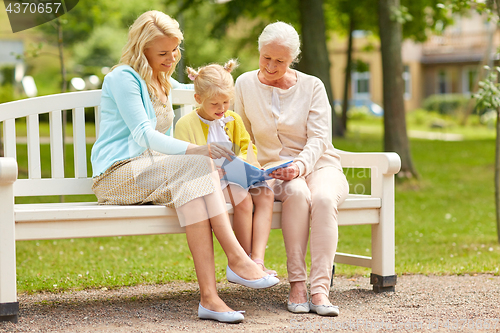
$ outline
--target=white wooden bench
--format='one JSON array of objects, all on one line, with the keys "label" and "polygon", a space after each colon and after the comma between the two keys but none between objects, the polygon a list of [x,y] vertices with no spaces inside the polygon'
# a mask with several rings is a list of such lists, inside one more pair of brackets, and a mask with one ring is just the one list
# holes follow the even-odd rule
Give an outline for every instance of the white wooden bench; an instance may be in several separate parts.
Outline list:
[{"label": "white wooden bench", "polygon": [[[96,120],[96,133],[85,133],[85,108],[92,107],[98,120],[101,90],[51,95],[0,104],[0,120],[3,124],[4,157],[0,157],[0,321],[17,322],[19,307],[16,288],[16,241],[50,239],[177,233],[183,233],[184,229],[179,226],[175,210],[161,206],[146,205],[142,206],[99,206],[96,202],[25,204],[15,204],[15,197],[36,196],[93,194],[91,188],[92,180],[88,175],[87,155],[88,151],[86,143],[98,133],[99,124]],[[394,176],[400,169],[400,157],[394,153],[352,153],[340,151],[343,168],[371,168],[371,195],[350,195],[339,208],[339,225],[372,225],[371,257],[336,253],[335,262],[372,268],[371,281],[375,291],[393,290],[396,283],[395,266],[394,213]],[[73,134],[66,134],[73,141],[74,153],[75,176],[71,178],[65,176],[63,159],[62,110],[72,110]],[[51,170],[50,178],[43,178],[41,172],[39,114],[49,114],[50,132]],[[18,179],[17,146],[26,139],[28,152],[28,179]],[[173,103],[181,106],[181,115],[193,109],[193,91],[177,90],[172,93]],[[26,118],[27,138],[16,137],[15,119]],[[281,203],[275,202],[272,228],[280,228]]]}]

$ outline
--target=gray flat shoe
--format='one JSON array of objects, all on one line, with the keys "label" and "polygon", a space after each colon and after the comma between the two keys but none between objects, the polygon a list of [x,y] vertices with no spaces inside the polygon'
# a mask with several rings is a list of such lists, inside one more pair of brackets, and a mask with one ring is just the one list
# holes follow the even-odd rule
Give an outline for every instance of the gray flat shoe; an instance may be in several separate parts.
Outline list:
[{"label": "gray flat shoe", "polygon": [[339,314],[339,307],[331,304],[325,305],[314,305],[310,300],[309,305],[310,311],[318,314],[322,316],[338,316]]},{"label": "gray flat shoe", "polygon": [[288,311],[292,312],[293,313],[309,313],[310,311],[309,299],[309,295],[308,292],[306,296],[307,300],[307,301],[303,303],[294,303],[290,302],[290,298],[288,298],[287,307]]},{"label": "gray flat shoe", "polygon": [[225,323],[241,323],[244,319],[244,314],[243,316],[244,311],[217,312],[204,308],[200,302],[198,312],[198,317],[201,319],[206,319],[213,320]]},{"label": "gray flat shoe", "polygon": [[289,301],[287,303],[287,310],[293,313],[309,313],[310,311],[310,309],[309,302],[299,303],[293,303]]}]

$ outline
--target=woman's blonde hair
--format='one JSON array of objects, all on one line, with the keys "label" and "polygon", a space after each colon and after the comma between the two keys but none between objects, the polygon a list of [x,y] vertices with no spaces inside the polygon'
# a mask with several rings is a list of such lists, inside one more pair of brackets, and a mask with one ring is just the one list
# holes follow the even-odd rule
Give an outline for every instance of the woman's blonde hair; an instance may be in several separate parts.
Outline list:
[{"label": "woman's blonde hair", "polygon": [[[179,28],[179,23],[169,16],[159,11],[153,10],[144,13],[138,17],[129,29],[128,41],[123,50],[119,64],[113,67],[114,68],[120,65],[129,65],[144,79],[150,91],[159,93],[156,88],[152,85],[153,79],[153,70],[149,64],[144,52],[153,42],[156,38],[164,36],[177,39],[179,43],[183,40],[183,35]],[[178,48],[175,58],[175,62],[168,72],[160,72],[158,79],[161,85],[168,94],[172,86],[169,79],[181,57],[180,49]]]},{"label": "woman's blonde hair", "polygon": [[213,97],[217,95],[224,95],[229,96],[230,100],[234,95],[234,81],[232,76],[230,73],[239,65],[235,59],[231,59],[223,66],[216,64],[212,64],[199,68],[196,70],[190,67],[185,68],[189,77],[194,83],[194,87],[195,93],[199,95],[202,100]]}]

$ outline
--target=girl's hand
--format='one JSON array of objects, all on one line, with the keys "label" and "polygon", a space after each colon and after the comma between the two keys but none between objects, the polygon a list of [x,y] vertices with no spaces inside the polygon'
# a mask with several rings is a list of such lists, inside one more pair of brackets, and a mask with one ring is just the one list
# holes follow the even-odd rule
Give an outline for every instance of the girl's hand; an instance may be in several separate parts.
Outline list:
[{"label": "girl's hand", "polygon": [[234,159],[230,156],[235,154],[230,150],[222,145],[217,143],[213,143],[202,146],[191,144],[189,145],[186,151],[186,154],[194,154],[207,156],[213,159],[218,159],[223,157],[231,161]]},{"label": "girl's hand", "polygon": [[218,166],[216,167],[219,175],[219,179],[222,179],[224,177],[225,173],[224,169],[222,169],[222,168]]},{"label": "girl's hand", "polygon": [[300,171],[298,166],[294,163],[292,161],[292,163],[287,166],[288,167],[278,169],[274,171],[270,174],[270,176],[276,179],[287,181],[291,180],[299,176]]}]

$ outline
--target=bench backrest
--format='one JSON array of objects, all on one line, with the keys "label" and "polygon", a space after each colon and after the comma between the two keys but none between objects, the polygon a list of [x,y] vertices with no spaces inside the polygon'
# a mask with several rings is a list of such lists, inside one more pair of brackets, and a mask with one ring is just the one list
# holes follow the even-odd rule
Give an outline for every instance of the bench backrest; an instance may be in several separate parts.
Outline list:
[{"label": "bench backrest", "polygon": [[[87,143],[93,143],[99,132],[99,125],[101,90],[88,91],[59,94],[32,98],[0,104],[0,120],[3,126],[4,157],[14,157],[18,161],[17,145],[25,141],[27,145],[28,174],[27,179],[18,179],[14,184],[14,196],[23,196],[69,195],[92,194],[91,166],[87,162]],[[74,177],[67,177],[64,170],[63,143],[63,110],[69,110],[72,114],[73,133],[66,133],[66,147],[69,143],[73,143]],[[40,118],[40,114],[48,114],[50,135],[49,139],[50,149],[50,176],[42,178],[41,153]],[[180,107],[176,109],[176,119],[192,110],[195,103],[192,90],[173,90],[172,95],[173,104]],[[85,108],[92,108],[95,116],[95,133],[86,133],[85,122]],[[16,119],[26,118],[26,139],[16,135]]]}]

